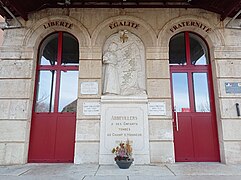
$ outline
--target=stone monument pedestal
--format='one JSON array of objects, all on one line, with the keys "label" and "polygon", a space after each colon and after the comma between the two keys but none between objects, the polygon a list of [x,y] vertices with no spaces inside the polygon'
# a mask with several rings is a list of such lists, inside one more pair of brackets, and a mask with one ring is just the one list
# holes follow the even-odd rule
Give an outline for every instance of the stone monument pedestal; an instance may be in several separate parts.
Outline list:
[{"label": "stone monument pedestal", "polygon": [[111,152],[113,148],[117,146],[121,142],[125,142],[128,138],[133,148],[133,156],[135,164],[150,164],[149,141],[149,134],[148,130],[149,128],[148,124],[147,103],[147,95],[139,96],[124,96],[106,95],[101,97],[101,118],[100,141],[100,149],[99,164],[113,164],[115,155]]}]

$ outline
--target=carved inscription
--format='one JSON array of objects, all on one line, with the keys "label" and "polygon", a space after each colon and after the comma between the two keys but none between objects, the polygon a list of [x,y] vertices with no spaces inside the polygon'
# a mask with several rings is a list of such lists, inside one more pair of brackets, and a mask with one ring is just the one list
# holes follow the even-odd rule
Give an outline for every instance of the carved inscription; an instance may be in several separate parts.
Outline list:
[{"label": "carved inscription", "polygon": [[116,129],[116,131],[114,132],[109,132],[108,131],[107,136],[111,136],[116,137],[114,136],[121,137],[130,137],[137,136],[141,136],[144,134],[141,132],[134,132],[137,130],[135,130],[138,125],[138,117],[136,116],[120,116],[116,115],[118,116],[112,116],[110,124],[111,128],[112,129]]},{"label": "carved inscription", "polygon": [[200,22],[196,21],[185,21],[181,22],[172,26],[170,29],[170,30],[172,33],[179,29],[183,27],[190,26],[197,27],[208,33],[212,30],[211,28],[207,26]]},{"label": "carved inscription", "polygon": [[51,21],[43,25],[44,29],[45,29],[55,26],[60,26],[65,27],[69,29],[72,29],[73,25],[74,24],[67,22],[63,21],[59,21],[57,20],[55,21]]},{"label": "carved inscription", "polygon": [[113,29],[120,26],[127,26],[137,29],[140,27],[140,24],[134,23],[136,22],[121,20],[123,21],[115,21],[109,24],[109,28],[112,29]]},{"label": "carved inscription", "polygon": [[[113,155],[111,152],[112,149],[121,142],[123,142],[128,139],[132,145],[133,149],[133,155],[137,164],[149,163],[149,135],[148,128],[149,130],[148,122],[147,109],[146,98],[138,98],[137,102],[134,98],[128,103],[123,102],[123,98],[115,98],[111,97],[106,97],[101,100],[102,104],[101,109],[101,117],[100,140],[100,155],[99,162],[107,164],[113,163]],[[112,99],[118,100],[113,103],[109,102]]]},{"label": "carved inscription", "polygon": [[112,107],[114,108],[110,108],[106,111],[105,118],[105,129],[104,133],[105,143],[105,148],[107,149],[111,149],[113,145],[113,144],[117,144],[119,142],[124,141],[127,139],[134,142],[133,147],[140,150],[143,148],[144,134],[144,116],[142,109],[138,108],[116,108]]}]

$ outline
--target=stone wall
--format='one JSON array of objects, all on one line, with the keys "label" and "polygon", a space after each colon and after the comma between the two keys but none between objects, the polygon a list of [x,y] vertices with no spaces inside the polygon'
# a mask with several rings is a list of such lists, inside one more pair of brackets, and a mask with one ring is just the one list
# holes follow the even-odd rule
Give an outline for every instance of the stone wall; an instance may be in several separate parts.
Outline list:
[{"label": "stone wall", "polygon": [[[0,45],[2,45],[3,39],[3,30],[0,30]],[[1,15],[0,18],[0,22],[4,22],[4,19]]]},{"label": "stone wall", "polygon": [[[97,95],[84,95],[79,92],[76,130],[75,163],[98,163],[100,142],[100,116],[87,116],[82,113],[83,102],[100,102],[102,85],[101,86],[102,70],[102,49],[107,38],[120,30],[127,30],[138,36],[142,41],[146,49],[146,78],[148,102],[158,102],[162,101],[166,103],[166,116],[149,116],[150,158],[152,163],[175,163],[173,138],[172,115],[170,82],[169,63],[169,39],[180,31],[194,31],[205,39],[210,49],[210,53],[212,69],[218,129],[220,147],[221,161],[225,163],[241,163],[241,119],[236,115],[235,103],[241,103],[241,94],[226,94],[224,82],[241,82],[239,67],[241,63],[241,30],[224,29],[224,23],[219,21],[219,15],[204,10],[196,9],[78,9],[45,9],[29,15],[29,21],[22,23],[24,28],[5,30],[3,44],[0,50],[0,134],[0,164],[19,164],[27,162],[29,137],[35,81],[36,65],[39,46],[44,37],[55,31],[65,31],[71,33],[78,39],[80,47],[79,86],[83,82],[98,82],[99,90]],[[212,29],[210,32],[194,26],[186,26],[180,27],[173,32],[170,30],[174,25],[184,21],[197,21]],[[127,26],[120,26],[110,29],[110,22],[129,21],[139,24],[138,28]],[[61,26],[52,26],[47,28],[43,26],[52,21],[64,21],[73,24],[72,28]]]},{"label": "stone wall", "polygon": [[26,49],[24,50],[20,47],[14,47],[13,48],[11,44],[10,47],[1,47],[0,60],[0,90],[1,94],[0,101],[1,106],[0,117],[0,131],[1,135],[0,142],[0,164],[18,164],[27,163],[28,147],[30,128],[32,106],[34,79],[34,69],[32,53],[27,53]]}]

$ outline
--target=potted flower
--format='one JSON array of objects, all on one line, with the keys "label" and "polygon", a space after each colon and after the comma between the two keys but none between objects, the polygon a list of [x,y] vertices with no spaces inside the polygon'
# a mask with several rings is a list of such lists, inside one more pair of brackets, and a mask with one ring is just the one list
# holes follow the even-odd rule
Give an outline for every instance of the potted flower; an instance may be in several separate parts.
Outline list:
[{"label": "potted flower", "polygon": [[134,160],[134,158],[132,158],[132,148],[129,141],[128,139],[126,142],[122,142],[116,147],[112,149],[112,153],[116,154],[114,159],[119,168],[124,169],[128,169]]}]

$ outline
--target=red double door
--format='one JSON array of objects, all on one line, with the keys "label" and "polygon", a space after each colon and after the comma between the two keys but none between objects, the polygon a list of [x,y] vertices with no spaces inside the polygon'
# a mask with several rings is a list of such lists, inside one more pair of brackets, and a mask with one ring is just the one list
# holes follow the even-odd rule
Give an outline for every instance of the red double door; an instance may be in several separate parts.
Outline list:
[{"label": "red double door", "polygon": [[74,156],[75,131],[75,123],[76,119],[74,114],[56,114],[34,114],[32,118],[31,133],[31,137],[29,151],[29,162],[73,162]]},{"label": "red double door", "polygon": [[175,157],[177,162],[186,162],[216,161],[220,161],[218,140],[216,119],[215,112],[214,97],[212,85],[211,67],[208,58],[208,49],[204,41],[198,35],[188,32],[181,33],[171,39],[170,48],[170,66],[172,93],[173,117]]},{"label": "red double door", "polygon": [[74,156],[75,135],[76,121],[77,94],[78,84],[78,72],[79,54],[78,41],[70,34],[62,32],[57,32],[46,37],[39,49],[39,58],[37,68],[35,97],[32,116],[29,148],[28,161],[31,162],[73,162]]}]

